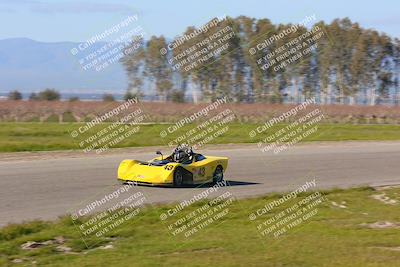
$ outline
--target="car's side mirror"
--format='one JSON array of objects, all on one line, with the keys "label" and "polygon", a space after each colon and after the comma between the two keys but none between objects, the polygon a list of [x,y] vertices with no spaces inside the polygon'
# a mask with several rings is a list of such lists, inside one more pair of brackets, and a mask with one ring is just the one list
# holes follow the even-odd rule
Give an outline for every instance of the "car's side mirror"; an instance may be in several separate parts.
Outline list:
[{"label": "car's side mirror", "polygon": [[163,155],[161,151],[156,151],[157,156],[158,155],[161,155],[162,157],[162,161],[163,159]]}]

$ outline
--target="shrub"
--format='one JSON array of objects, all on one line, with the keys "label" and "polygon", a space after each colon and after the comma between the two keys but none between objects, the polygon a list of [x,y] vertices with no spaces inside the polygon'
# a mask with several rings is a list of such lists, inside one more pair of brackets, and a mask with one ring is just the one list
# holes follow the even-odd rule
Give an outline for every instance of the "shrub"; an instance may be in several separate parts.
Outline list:
[{"label": "shrub", "polygon": [[22,98],[23,98],[21,93],[19,91],[15,90],[13,91],[11,91],[8,95],[8,99],[11,100],[22,100]]},{"label": "shrub", "polygon": [[179,103],[183,103],[185,102],[184,97],[184,93],[183,91],[175,90],[171,92],[170,98],[172,102]]},{"label": "shrub", "polygon": [[103,97],[103,101],[106,102],[110,102],[115,101],[114,96],[111,94],[104,94]]},{"label": "shrub", "polygon": [[35,93],[31,93],[29,97],[29,100],[39,100],[39,98],[37,94]]},{"label": "shrub", "polygon": [[124,100],[127,101],[131,99],[138,98],[139,100],[141,96],[142,97],[144,95],[139,92],[135,93],[133,93],[129,91],[127,91],[124,96]]},{"label": "shrub", "polygon": [[60,95],[56,90],[52,89],[46,89],[46,90],[39,92],[38,96],[39,100],[53,101],[58,100],[60,99]]},{"label": "shrub", "polygon": [[69,102],[75,102],[80,100],[79,97],[75,96],[69,98]]}]

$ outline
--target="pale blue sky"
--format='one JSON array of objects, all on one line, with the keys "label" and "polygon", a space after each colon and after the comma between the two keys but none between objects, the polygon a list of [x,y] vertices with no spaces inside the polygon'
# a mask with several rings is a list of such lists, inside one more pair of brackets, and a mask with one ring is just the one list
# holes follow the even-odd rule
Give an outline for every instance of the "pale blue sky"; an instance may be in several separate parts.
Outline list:
[{"label": "pale blue sky", "polygon": [[163,35],[171,38],[182,33],[188,25],[200,26],[215,16],[227,15],[233,17],[241,15],[258,18],[268,18],[275,23],[300,22],[305,16],[315,14],[318,20],[329,22],[336,18],[348,17],[353,21],[359,22],[363,28],[371,28],[385,32],[393,37],[400,37],[400,1],[392,0],[373,1],[369,0],[337,0],[333,1],[301,0],[244,0],[203,0],[199,1],[181,0],[144,0],[140,1],[124,0],[51,0],[0,0],[0,39],[20,37],[25,37],[40,41],[83,41],[117,23],[130,14],[139,14],[139,23],[149,35]]}]

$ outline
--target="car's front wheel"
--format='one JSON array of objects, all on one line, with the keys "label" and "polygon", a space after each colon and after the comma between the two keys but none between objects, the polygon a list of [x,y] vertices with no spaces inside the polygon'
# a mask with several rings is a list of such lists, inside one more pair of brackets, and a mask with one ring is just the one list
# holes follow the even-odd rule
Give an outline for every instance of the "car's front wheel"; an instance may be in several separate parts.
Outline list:
[{"label": "car's front wheel", "polygon": [[183,184],[183,178],[184,174],[182,169],[181,168],[177,168],[174,173],[174,177],[173,184],[175,187],[181,187]]},{"label": "car's front wheel", "polygon": [[217,166],[214,172],[213,177],[213,183],[215,184],[223,181],[223,168],[220,164],[219,166]]}]

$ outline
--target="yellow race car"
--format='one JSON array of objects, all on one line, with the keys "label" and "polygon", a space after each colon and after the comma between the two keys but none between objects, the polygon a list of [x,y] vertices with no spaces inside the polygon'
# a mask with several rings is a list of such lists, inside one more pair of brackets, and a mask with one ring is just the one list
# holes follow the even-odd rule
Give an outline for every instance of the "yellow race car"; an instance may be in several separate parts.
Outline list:
[{"label": "yellow race car", "polygon": [[170,156],[164,158],[162,152],[156,151],[159,156],[150,161],[128,160],[123,160],[120,164],[118,170],[118,179],[125,183],[134,183],[148,185],[172,185],[176,187],[180,187],[186,185],[190,185],[208,183],[218,183],[223,181],[224,172],[227,168],[228,158],[224,157],[206,156],[193,152],[192,148],[186,145],[179,145]]}]

